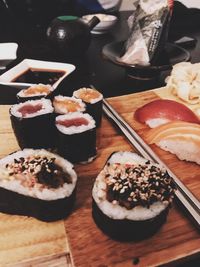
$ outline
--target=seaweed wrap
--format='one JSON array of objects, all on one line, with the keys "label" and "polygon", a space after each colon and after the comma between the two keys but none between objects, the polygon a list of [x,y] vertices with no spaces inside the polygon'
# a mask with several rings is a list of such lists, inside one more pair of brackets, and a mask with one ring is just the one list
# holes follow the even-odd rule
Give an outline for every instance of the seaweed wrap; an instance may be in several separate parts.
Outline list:
[{"label": "seaweed wrap", "polygon": [[92,193],[93,199],[92,215],[97,226],[106,234],[114,239],[126,241],[139,240],[146,238],[154,234],[166,220],[170,205],[174,197],[175,186],[172,179],[164,168],[147,160],[132,152],[116,152],[111,155],[102,171],[98,175],[94,184]]},{"label": "seaweed wrap", "polygon": [[102,111],[103,95],[98,91],[94,89],[90,88],[84,88],[81,88],[75,91],[74,90],[73,96],[77,98],[82,100],[86,105],[86,112],[91,115],[94,119],[96,123],[96,127],[99,127],[101,124],[102,115]]},{"label": "seaweed wrap", "polygon": [[0,160],[0,211],[9,214],[31,216],[43,221],[53,221],[65,218],[71,211],[75,200],[77,177],[72,164],[58,155],[49,152],[43,149],[39,150],[25,149],[24,150],[18,151]]},{"label": "seaweed wrap", "polygon": [[56,96],[55,96],[53,100],[53,105],[56,113],[59,114],[65,114],[75,112],[84,112],[86,108],[85,105],[81,99],[78,99],[74,97],[69,97],[65,96],[60,95]]},{"label": "seaweed wrap", "polygon": [[86,113],[75,112],[67,114],[63,115],[56,116],[56,126],[58,134],[57,143],[58,154],[59,154],[70,161],[74,163],[84,163],[91,162],[96,156],[96,128],[94,119],[90,115]]},{"label": "seaweed wrap", "polygon": [[31,100],[11,106],[10,111],[10,117],[12,126],[19,145],[21,149],[26,148],[53,148],[55,145],[55,116],[53,107],[50,100],[44,99],[38,100]]},{"label": "seaweed wrap", "polygon": [[30,100],[35,100],[43,98],[50,94],[53,90],[53,87],[50,85],[38,84],[34,84],[36,85],[31,86],[26,89],[24,89],[20,90],[17,94],[17,98],[19,101],[20,102],[24,102]]}]

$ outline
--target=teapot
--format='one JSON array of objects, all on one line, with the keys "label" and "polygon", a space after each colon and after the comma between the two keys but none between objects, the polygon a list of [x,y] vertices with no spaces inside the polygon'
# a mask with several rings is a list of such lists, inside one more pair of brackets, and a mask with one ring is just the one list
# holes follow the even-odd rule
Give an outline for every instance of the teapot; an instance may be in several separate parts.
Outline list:
[{"label": "teapot", "polygon": [[78,17],[74,16],[59,16],[52,21],[47,29],[47,39],[50,45],[52,45],[60,54],[64,55],[73,56],[75,55],[79,56],[85,52],[88,48],[90,44],[91,39],[91,35],[90,31],[101,21],[95,16],[88,22]]}]

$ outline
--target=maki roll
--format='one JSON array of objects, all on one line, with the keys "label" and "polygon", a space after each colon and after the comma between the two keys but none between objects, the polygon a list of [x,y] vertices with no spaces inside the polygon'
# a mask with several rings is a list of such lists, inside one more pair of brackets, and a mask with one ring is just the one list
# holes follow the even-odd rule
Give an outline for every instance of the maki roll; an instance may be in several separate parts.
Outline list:
[{"label": "maki roll", "polygon": [[21,149],[26,148],[51,148],[55,146],[55,116],[53,107],[50,100],[44,99],[38,100],[31,100],[11,106],[10,111],[10,117],[12,126],[19,145]]},{"label": "maki roll", "polygon": [[74,97],[70,97],[58,95],[59,96],[54,97],[53,104],[54,108],[56,113],[61,114],[65,114],[75,112],[84,112],[85,110],[85,105],[82,101],[81,99],[78,99]]},{"label": "maki roll", "polygon": [[97,177],[93,187],[92,195],[93,197],[93,207],[92,214],[95,222],[102,231],[114,239],[126,241],[137,240],[147,238],[156,232],[166,220],[170,204],[174,196],[175,187],[171,177],[168,175],[167,171],[157,164],[154,164],[141,157],[135,153],[129,152],[117,152],[112,154],[103,169]]},{"label": "maki roll", "polygon": [[34,100],[43,98],[50,94],[53,90],[53,87],[49,85],[40,84],[36,84],[26,89],[24,89],[20,91],[17,93],[17,97],[19,101],[20,102],[24,102],[28,100]]},{"label": "maki roll", "polygon": [[58,133],[58,141],[57,148],[60,155],[74,163],[84,163],[92,161],[96,156],[96,131],[95,122],[93,118],[89,114],[85,113],[85,114],[78,112],[77,112],[67,114],[63,115],[56,116],[56,126]]},{"label": "maki roll", "polygon": [[86,112],[91,115],[94,119],[96,123],[96,126],[99,127],[101,123],[102,115],[102,111],[103,95],[98,91],[94,89],[90,88],[81,88],[75,91],[74,90],[73,96],[77,98],[82,100],[86,105]]},{"label": "maki roll", "polygon": [[0,160],[0,211],[6,213],[11,214],[31,216],[43,221],[53,221],[65,218],[69,214],[72,209],[75,199],[77,176],[71,163],[59,156],[43,149],[39,150],[25,149],[24,150],[16,152]]}]

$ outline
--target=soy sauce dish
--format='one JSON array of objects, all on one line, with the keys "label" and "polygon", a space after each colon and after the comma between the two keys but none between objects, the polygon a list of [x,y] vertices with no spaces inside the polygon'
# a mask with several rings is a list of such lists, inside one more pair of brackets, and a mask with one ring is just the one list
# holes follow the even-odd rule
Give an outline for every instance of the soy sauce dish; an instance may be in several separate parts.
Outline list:
[{"label": "soy sauce dish", "polygon": [[22,89],[32,86],[39,83],[51,85],[53,89],[56,89],[63,79],[69,75],[69,74],[75,70],[75,66],[71,64],[65,63],[54,62],[35,60],[29,59],[25,59],[17,65],[0,76],[0,83],[6,85],[12,86],[17,88]]},{"label": "soy sauce dish", "polygon": [[93,16],[95,16],[99,18],[100,22],[95,26],[91,32],[91,33],[96,34],[103,34],[107,32],[112,29],[112,28],[116,23],[118,19],[117,17],[113,15],[105,14],[97,13],[99,14],[91,14],[83,16],[83,20],[88,21],[86,22],[90,21]]}]

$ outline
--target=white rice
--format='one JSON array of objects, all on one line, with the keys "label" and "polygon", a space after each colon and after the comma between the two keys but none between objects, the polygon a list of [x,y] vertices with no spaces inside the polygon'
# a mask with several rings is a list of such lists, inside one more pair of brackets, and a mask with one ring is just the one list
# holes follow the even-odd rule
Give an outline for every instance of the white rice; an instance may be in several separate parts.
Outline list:
[{"label": "white rice", "polygon": [[75,112],[73,113],[66,114],[64,115],[60,115],[56,117],[56,122],[60,121],[71,120],[71,119],[82,118],[86,119],[88,121],[88,125],[74,126],[67,127],[63,125],[58,124],[56,123],[56,126],[58,130],[64,134],[69,135],[75,134],[77,133],[81,133],[87,131],[96,127],[96,125],[94,119],[89,114],[85,113],[84,114],[79,112]]},{"label": "white rice", "polygon": [[[39,150],[28,149],[24,149],[24,150],[14,153],[0,160],[0,187],[23,195],[32,197],[44,200],[55,200],[64,198],[69,197],[72,193],[76,185],[77,179],[77,175],[74,170],[73,166],[70,162],[55,154],[49,152],[43,149]],[[34,156],[32,155],[39,156],[43,156],[51,158],[56,158],[56,164],[61,167],[62,167],[63,171],[69,174],[73,182],[69,184],[65,183],[58,188],[44,188],[40,191],[37,187],[37,184],[31,188],[26,187],[20,183],[21,182],[13,177],[8,177],[8,172],[6,168],[5,169],[6,164],[14,162],[14,159],[18,159],[21,157],[25,158],[29,156]]]},{"label": "white rice", "polygon": [[[73,96],[77,98],[80,98],[80,94],[83,90],[86,94],[87,90],[94,90],[96,89],[83,87],[84,88],[77,89],[79,90],[74,91]],[[100,92],[96,90],[97,92],[99,93],[99,97],[98,97],[94,99],[90,99],[92,100],[88,103],[93,104],[94,104],[102,100],[103,98],[103,96]],[[85,103],[87,101],[85,101],[82,99]]]},{"label": "white rice", "polygon": [[193,142],[189,142],[189,139],[183,140],[178,140],[163,139],[165,140],[161,140],[157,145],[164,150],[176,155],[180,160],[184,160],[192,162],[197,162],[195,163],[200,164],[200,153],[199,146]]},{"label": "white rice", "polygon": [[144,164],[148,161],[147,160],[135,153],[127,151],[118,151],[120,152],[116,152],[113,154],[111,156],[108,160],[109,163],[112,164],[116,163],[127,164],[132,164],[136,163],[137,164]]},{"label": "white rice", "polygon": [[50,92],[53,91],[53,87],[50,85],[38,84],[34,84],[36,85],[33,85],[28,88],[24,89],[17,93],[17,96],[22,97],[20,98],[25,97],[25,98],[28,97],[26,98],[31,97],[43,95],[42,96],[44,95],[45,96],[49,94],[50,93],[43,93],[45,92],[41,93],[37,93],[37,94],[32,93],[34,94],[25,95],[26,90],[30,88],[40,87],[40,86],[44,87],[48,87],[47,88]]},{"label": "white rice", "polygon": [[[54,99],[58,101],[63,101],[63,102],[67,100],[75,102],[79,104],[80,106],[80,108],[76,111],[79,112],[84,112],[85,110],[85,105],[82,100],[74,97],[70,97],[59,95],[54,98]],[[68,111],[67,106],[63,107],[62,108],[58,102],[58,104],[53,101],[53,105],[56,113],[64,114],[69,113],[73,113]]]},{"label": "white rice", "polygon": [[[43,99],[35,100],[29,100],[25,102],[13,105],[10,110],[11,114],[16,117],[20,118],[27,117],[25,118],[30,118],[42,115],[44,114],[53,113],[54,109],[52,105],[50,100],[42,98]],[[24,117],[20,111],[19,113],[19,109],[28,104],[29,104],[35,106],[39,104],[42,104],[42,108],[36,112],[30,114],[26,114]]]},{"label": "white rice", "polygon": [[[153,218],[161,213],[169,204],[158,201],[154,203],[148,208],[140,206],[137,206],[130,210],[126,209],[126,208],[116,204],[109,202],[106,197],[106,192],[105,173],[103,169],[97,177],[93,187],[92,194],[93,198],[100,210],[110,218],[115,219],[123,220],[125,219],[137,221],[145,220]],[[135,153],[129,152],[118,152],[111,156],[111,158],[107,161],[112,164],[114,163],[129,164],[144,164],[147,160],[139,156]]]},{"label": "white rice", "polygon": [[171,121],[170,120],[165,118],[153,118],[155,119],[150,119],[146,121],[146,123],[150,128],[154,128],[167,123]]}]

